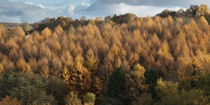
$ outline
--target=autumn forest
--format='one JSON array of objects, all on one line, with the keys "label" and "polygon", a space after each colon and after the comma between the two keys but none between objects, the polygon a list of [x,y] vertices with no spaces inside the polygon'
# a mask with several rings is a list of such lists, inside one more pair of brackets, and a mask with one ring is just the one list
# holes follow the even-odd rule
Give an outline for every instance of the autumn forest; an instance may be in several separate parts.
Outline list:
[{"label": "autumn forest", "polygon": [[12,27],[5,24],[0,24],[0,105],[210,105],[210,11],[205,4],[199,6],[193,5],[189,8],[185,10],[181,9],[177,11],[165,10],[153,17],[138,17],[134,14],[115,15],[104,18],[86,19],[84,16],[79,19],[73,19],[68,17],[48,18],[36,23],[30,24],[26,22]]}]

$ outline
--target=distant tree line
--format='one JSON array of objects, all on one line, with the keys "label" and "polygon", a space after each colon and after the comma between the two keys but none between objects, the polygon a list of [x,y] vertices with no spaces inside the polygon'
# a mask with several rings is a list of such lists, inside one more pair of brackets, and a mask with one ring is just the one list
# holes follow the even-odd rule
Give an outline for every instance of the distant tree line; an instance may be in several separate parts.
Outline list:
[{"label": "distant tree line", "polygon": [[199,6],[197,5],[191,5],[190,8],[186,9],[187,10],[182,9],[176,10],[178,11],[173,11],[166,9],[160,13],[158,14],[157,15],[157,16],[166,17],[171,16],[175,18],[180,17],[182,17],[184,19],[189,20],[189,18],[199,19],[201,16],[204,16],[208,22],[209,24],[210,22],[210,12],[208,6],[209,5],[203,4]]}]

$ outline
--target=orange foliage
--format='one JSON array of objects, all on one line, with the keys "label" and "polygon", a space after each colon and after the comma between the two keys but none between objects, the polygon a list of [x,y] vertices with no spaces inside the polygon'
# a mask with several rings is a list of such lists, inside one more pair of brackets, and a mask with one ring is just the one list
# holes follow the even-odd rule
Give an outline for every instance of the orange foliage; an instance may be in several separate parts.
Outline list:
[{"label": "orange foliage", "polygon": [[17,100],[19,99],[14,98],[16,99],[12,99],[8,96],[7,96],[0,101],[0,105],[22,105],[20,101]]}]

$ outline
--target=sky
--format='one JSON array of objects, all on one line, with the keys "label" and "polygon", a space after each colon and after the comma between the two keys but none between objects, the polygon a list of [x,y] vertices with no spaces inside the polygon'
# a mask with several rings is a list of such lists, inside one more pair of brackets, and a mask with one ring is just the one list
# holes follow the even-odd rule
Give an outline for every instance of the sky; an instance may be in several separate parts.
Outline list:
[{"label": "sky", "polygon": [[42,20],[47,17],[58,17],[60,16],[71,17],[74,19],[79,19],[83,16],[87,17],[88,18],[103,17],[115,14],[120,15],[118,14],[133,13],[140,17],[153,16],[158,13],[159,13],[165,9],[173,10],[177,10],[180,8],[188,8],[193,4],[195,5],[206,4],[210,7],[210,0],[0,0],[0,22],[15,22],[19,23],[24,22],[38,22]]}]

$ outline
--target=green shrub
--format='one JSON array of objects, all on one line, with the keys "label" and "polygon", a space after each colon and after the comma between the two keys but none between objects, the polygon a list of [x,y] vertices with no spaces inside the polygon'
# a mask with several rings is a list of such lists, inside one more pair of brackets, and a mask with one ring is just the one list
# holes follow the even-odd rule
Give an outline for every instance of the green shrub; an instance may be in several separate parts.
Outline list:
[{"label": "green shrub", "polygon": [[94,103],[96,99],[96,97],[94,93],[86,93],[86,95],[84,97],[83,102],[86,103]]},{"label": "green shrub", "polygon": [[67,90],[64,83],[60,80],[59,79],[54,77],[52,78],[45,78],[40,75],[19,73],[15,72],[7,72],[3,74],[3,75],[0,79],[1,79],[0,88],[0,97],[11,96],[12,98],[16,98],[21,101],[23,105],[44,105],[48,104],[53,105],[60,104],[64,104],[64,99],[66,92],[65,90]]}]

